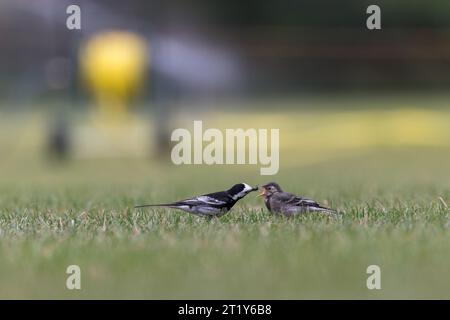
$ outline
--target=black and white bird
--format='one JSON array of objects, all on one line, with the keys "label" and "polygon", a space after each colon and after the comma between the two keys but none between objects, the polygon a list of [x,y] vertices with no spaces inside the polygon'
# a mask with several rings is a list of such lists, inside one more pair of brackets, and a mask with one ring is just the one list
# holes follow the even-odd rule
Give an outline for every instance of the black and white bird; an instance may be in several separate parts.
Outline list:
[{"label": "black and white bird", "polygon": [[151,207],[157,206],[162,207],[166,207],[183,210],[184,211],[201,216],[210,218],[215,217],[220,217],[229,211],[235,204],[238,201],[244,197],[250,192],[258,190],[258,187],[252,187],[245,183],[240,183],[233,186],[228,190],[211,193],[190,198],[171,203],[142,205],[136,206],[134,208]]},{"label": "black and white bird", "polygon": [[322,206],[313,200],[294,195],[290,193],[284,192],[278,184],[274,182],[261,186],[263,190],[259,196],[263,196],[266,207],[270,212],[278,215],[291,216],[311,212],[320,212],[335,215],[336,211],[326,207]]}]

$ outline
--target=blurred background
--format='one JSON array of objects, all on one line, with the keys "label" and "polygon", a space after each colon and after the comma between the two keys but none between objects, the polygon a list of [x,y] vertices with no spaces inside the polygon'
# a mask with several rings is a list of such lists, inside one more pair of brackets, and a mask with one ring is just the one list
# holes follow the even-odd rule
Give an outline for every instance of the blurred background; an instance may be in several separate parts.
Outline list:
[{"label": "blurred background", "polygon": [[[247,1],[243,3],[200,1],[76,1],[81,10],[81,30],[69,30],[65,23],[71,15],[65,11],[74,1],[50,0],[41,1],[5,0],[0,3],[0,138],[1,161],[25,167],[30,163],[60,160],[68,162],[89,159],[139,159],[170,164],[170,130],[179,127],[192,128],[192,119],[204,120],[204,127],[233,128],[281,128],[281,167],[293,161],[298,165],[316,163],[369,148],[390,147],[449,147],[450,33],[450,4],[446,1],[380,1],[382,30],[369,31],[366,27],[368,1]],[[306,148],[308,152],[297,158],[296,153]]]},{"label": "blurred background", "polygon": [[[0,297],[189,298],[393,298],[448,298],[450,176],[450,2],[446,0],[421,1],[417,0],[295,0],[267,1],[95,0],[0,0],[0,240]],[[193,120],[203,120],[203,128],[280,129],[280,172],[275,176],[260,176],[260,165],[174,165],[170,159],[172,129],[179,128],[193,129]],[[132,209],[135,204],[162,203],[223,189],[239,181],[257,185],[276,180],[286,190],[312,198],[345,214],[338,222],[312,215],[287,221],[269,215],[260,198],[249,195],[220,220],[208,222],[181,212]],[[79,295],[64,288],[66,265],[77,263],[83,268],[83,290]],[[367,267],[375,263],[383,267],[383,291],[365,289]],[[366,29],[367,9],[373,3],[381,8],[381,30]],[[72,14],[65,11],[73,3],[81,7],[81,30],[69,30],[65,24]]]}]

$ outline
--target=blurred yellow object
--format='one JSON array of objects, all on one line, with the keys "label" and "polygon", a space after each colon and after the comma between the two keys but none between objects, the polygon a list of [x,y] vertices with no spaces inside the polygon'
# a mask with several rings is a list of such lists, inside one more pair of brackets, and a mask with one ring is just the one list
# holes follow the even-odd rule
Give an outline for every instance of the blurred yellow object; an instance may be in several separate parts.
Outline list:
[{"label": "blurred yellow object", "polygon": [[86,42],[82,47],[79,54],[81,77],[84,86],[93,94],[98,112],[92,113],[87,121],[73,128],[74,157],[104,157],[142,155],[148,152],[144,146],[148,145],[148,124],[143,122],[128,112],[132,102],[144,85],[149,57],[146,40],[134,33],[122,31],[107,31],[95,35]]},{"label": "blurred yellow object", "polygon": [[133,33],[118,31],[109,31],[93,36],[82,48],[80,52],[80,63],[82,78],[94,96],[98,106],[103,116],[107,115],[110,118],[119,118],[124,115],[132,100],[142,87],[145,79],[147,60],[147,48],[145,40]]}]

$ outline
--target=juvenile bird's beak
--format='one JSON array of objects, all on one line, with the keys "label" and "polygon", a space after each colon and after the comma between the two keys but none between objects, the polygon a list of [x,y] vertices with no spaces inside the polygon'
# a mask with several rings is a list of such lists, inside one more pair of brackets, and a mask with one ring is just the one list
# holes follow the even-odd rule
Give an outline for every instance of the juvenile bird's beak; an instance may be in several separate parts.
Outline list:
[{"label": "juvenile bird's beak", "polygon": [[266,194],[266,190],[263,186],[262,188],[262,192],[256,197],[264,196]]}]

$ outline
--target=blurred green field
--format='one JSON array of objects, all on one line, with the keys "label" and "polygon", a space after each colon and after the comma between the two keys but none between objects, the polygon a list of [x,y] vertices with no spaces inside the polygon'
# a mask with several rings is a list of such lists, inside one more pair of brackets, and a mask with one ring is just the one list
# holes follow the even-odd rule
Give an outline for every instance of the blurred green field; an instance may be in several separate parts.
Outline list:
[{"label": "blurred green field", "polygon": [[[394,146],[381,144],[353,147],[345,145],[306,161],[302,160],[302,148],[282,148],[280,171],[276,176],[260,177],[258,168],[253,166],[177,166],[152,162],[148,159],[78,160],[63,164],[47,161],[32,149],[27,156],[3,157],[0,161],[0,298],[38,298],[237,299],[274,299],[349,298],[365,299],[400,298],[450,298],[450,199],[450,148],[443,145],[424,145],[407,143]],[[232,211],[220,219],[206,220],[175,210],[132,210],[134,204],[162,202],[223,189],[239,181],[258,184],[273,180],[279,182],[286,190],[310,197],[341,211],[343,215],[338,219],[312,215],[290,219],[281,219],[271,216],[263,206],[262,200],[251,194],[236,205]],[[81,290],[67,290],[65,286],[67,265],[79,264],[82,274]],[[374,264],[381,266],[382,290],[367,290],[366,285],[366,267]]]}]

